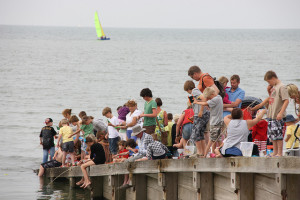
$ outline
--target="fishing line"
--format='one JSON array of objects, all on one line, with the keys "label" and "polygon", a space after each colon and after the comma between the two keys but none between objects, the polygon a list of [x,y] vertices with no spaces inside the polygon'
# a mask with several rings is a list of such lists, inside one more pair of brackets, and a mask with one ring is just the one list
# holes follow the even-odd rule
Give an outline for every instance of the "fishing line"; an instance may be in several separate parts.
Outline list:
[{"label": "fishing line", "polygon": [[48,184],[47,184],[46,188],[47,187],[51,184],[58,178],[65,173],[70,171],[71,170],[72,170],[71,166],[69,169],[65,171],[60,174]]}]

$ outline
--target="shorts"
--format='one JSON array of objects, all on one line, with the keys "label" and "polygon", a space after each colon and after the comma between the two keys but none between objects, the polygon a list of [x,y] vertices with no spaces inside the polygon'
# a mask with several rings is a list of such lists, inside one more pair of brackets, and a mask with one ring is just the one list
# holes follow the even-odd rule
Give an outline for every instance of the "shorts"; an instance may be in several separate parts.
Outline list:
[{"label": "shorts", "polygon": [[[240,156],[243,156],[241,150],[236,147],[232,147],[225,150],[225,155],[222,154],[224,158],[225,157]],[[222,147],[221,149],[220,147],[220,153],[221,151]]]},{"label": "shorts", "polygon": [[284,121],[282,120],[274,120],[272,119],[268,121],[268,129],[267,134],[268,132],[268,138],[275,141],[278,140],[283,140],[283,135]]},{"label": "shorts", "polygon": [[152,160],[165,159],[166,158],[166,154],[164,154],[160,156],[152,156]]},{"label": "shorts", "polygon": [[212,141],[216,141],[218,140],[223,128],[223,121],[219,122],[219,123],[215,125],[211,125],[210,128],[210,140]]},{"label": "shorts", "polygon": [[186,123],[188,124],[184,124],[182,130],[182,136],[185,140],[189,140],[191,136],[192,132],[193,124],[191,123]]},{"label": "shorts", "polygon": [[41,164],[41,165],[44,169],[48,168],[52,168],[59,167],[63,164],[55,160],[52,160],[47,162]]},{"label": "shorts", "polygon": [[153,126],[144,126],[142,127],[146,129],[145,132],[151,135],[155,133],[156,125],[151,125]]},{"label": "shorts", "polygon": [[74,142],[72,141],[68,141],[70,142],[66,142],[62,144],[62,149],[63,151],[73,153],[74,151]]},{"label": "shorts", "polygon": [[121,138],[118,137],[114,138],[108,138],[109,145],[109,149],[112,155],[113,153],[114,155],[118,153],[118,143],[120,139]]},{"label": "shorts", "polygon": [[254,138],[254,143],[258,146],[258,150],[261,151],[266,151],[267,143],[267,141],[262,141],[255,139]]},{"label": "shorts", "polygon": [[207,113],[203,114],[201,118],[196,116],[194,116],[194,123],[193,125],[191,139],[196,142],[202,140],[204,140],[204,134],[207,124],[209,120],[210,114],[209,112],[205,112]]}]

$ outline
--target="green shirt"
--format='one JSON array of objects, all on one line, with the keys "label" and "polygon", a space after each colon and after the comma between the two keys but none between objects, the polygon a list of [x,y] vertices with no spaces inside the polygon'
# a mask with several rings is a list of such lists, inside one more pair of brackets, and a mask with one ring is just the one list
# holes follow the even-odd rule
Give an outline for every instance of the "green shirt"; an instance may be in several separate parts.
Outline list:
[{"label": "green shirt", "polygon": [[93,124],[91,123],[88,125],[83,125],[79,128],[82,129],[84,131],[84,135],[83,135],[85,139],[88,135],[93,134]]},{"label": "green shirt", "polygon": [[[145,102],[144,109],[144,114],[151,114],[153,113],[152,109],[155,108],[156,110],[157,106],[157,105],[155,101],[153,100],[149,101],[151,102]],[[151,126],[156,125],[156,117],[144,117],[144,122],[143,126]]]}]

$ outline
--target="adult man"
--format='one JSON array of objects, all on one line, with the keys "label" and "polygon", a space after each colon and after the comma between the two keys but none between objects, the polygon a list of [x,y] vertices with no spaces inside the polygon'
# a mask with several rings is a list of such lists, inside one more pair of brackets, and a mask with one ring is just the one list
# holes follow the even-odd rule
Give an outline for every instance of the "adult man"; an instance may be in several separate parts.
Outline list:
[{"label": "adult man", "polygon": [[[241,108],[241,104],[243,99],[244,99],[245,95],[245,91],[240,88],[239,89],[240,79],[239,75],[234,75],[230,77],[231,88],[226,88],[226,93],[227,93],[229,97],[229,101],[231,101],[231,104],[224,104],[224,108],[237,108],[235,107]],[[223,118],[231,113],[228,111],[224,111],[223,114]]]},{"label": "adult man", "polygon": [[197,66],[193,66],[189,68],[188,73],[188,74],[193,80],[198,81],[199,81],[198,88],[202,93],[206,87],[211,87],[215,90],[218,95],[220,91],[214,83],[214,81],[212,77],[207,73],[203,73],[199,67]]}]

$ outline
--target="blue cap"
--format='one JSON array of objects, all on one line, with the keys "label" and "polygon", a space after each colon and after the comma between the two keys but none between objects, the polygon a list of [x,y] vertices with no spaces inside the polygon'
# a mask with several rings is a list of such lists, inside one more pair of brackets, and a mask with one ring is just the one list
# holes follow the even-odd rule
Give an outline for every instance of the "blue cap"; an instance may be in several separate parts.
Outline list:
[{"label": "blue cap", "polygon": [[287,115],[286,116],[285,122],[292,122],[296,121],[296,120],[293,115],[289,114]]}]

